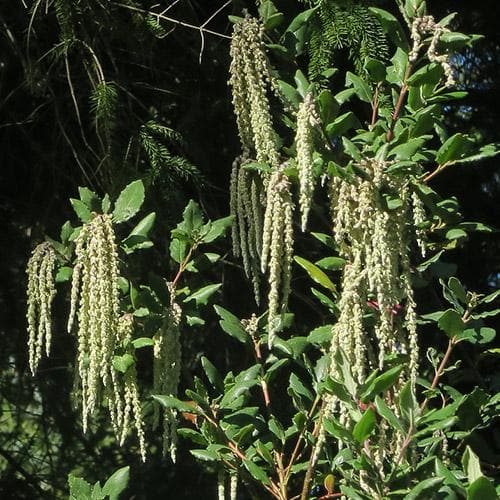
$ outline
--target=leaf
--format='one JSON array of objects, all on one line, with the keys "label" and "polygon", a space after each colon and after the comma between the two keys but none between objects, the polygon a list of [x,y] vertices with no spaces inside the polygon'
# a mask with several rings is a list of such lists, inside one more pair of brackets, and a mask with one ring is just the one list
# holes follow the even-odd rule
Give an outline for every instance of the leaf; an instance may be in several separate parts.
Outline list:
[{"label": "leaf", "polygon": [[399,406],[401,413],[408,421],[412,426],[419,412],[419,408],[414,394],[412,388],[412,384],[409,380],[403,387],[400,393],[399,398]]},{"label": "leaf", "polygon": [[462,463],[463,467],[468,479],[469,483],[473,483],[477,479],[483,476],[480,465],[479,459],[470,446],[467,445],[464,454],[462,458]]},{"label": "leaf", "polygon": [[224,234],[228,228],[232,225],[235,216],[229,216],[224,218],[218,219],[209,223],[210,224],[210,228],[207,233],[203,236],[202,241],[204,243],[210,243],[214,241]]},{"label": "leaf", "polygon": [[214,304],[214,309],[221,319],[219,323],[224,331],[239,341],[246,344],[249,340],[249,336],[242,326],[238,318],[228,311],[222,307]]},{"label": "leaf", "polygon": [[460,315],[456,311],[452,309],[447,309],[438,320],[438,324],[439,328],[447,334],[447,336],[451,338],[463,332],[465,325]]},{"label": "leaf", "polygon": [[381,82],[385,80],[386,74],[386,65],[379,60],[371,58],[367,58],[364,65],[365,69],[373,82]]},{"label": "leaf", "polygon": [[204,438],[202,434],[190,428],[180,428],[178,429],[177,430],[177,434],[183,438],[188,439],[195,443],[200,445],[205,446],[208,444],[206,439]]},{"label": "leaf", "polygon": [[333,292],[336,292],[336,287],[327,275],[320,269],[315,265],[309,261],[299,256],[295,256],[294,259],[309,275],[314,281],[324,287]]},{"label": "leaf", "polygon": [[199,409],[197,405],[188,403],[180,400],[174,397],[165,395],[152,395],[152,398],[166,408],[171,408],[179,411],[184,413],[188,413],[201,414],[201,410]]},{"label": "leaf", "polygon": [[324,345],[328,345],[331,343],[332,335],[332,325],[324,325],[326,326],[321,326],[311,331],[307,338],[308,342],[313,344]]},{"label": "leaf", "polygon": [[485,476],[481,476],[472,482],[467,489],[467,500],[497,500],[498,496],[495,488],[493,484]]},{"label": "leaf", "polygon": [[319,106],[321,119],[323,123],[327,125],[333,121],[336,117],[340,108],[339,104],[330,91],[325,89],[319,94],[318,99]]},{"label": "leaf", "polygon": [[194,200],[190,200],[183,212],[183,218],[182,223],[178,224],[178,228],[185,233],[188,237],[192,237],[193,233],[199,230],[203,224],[203,216],[200,208],[198,204]]},{"label": "leaf", "polygon": [[293,373],[291,373],[290,378],[289,384],[289,388],[297,395],[302,396],[311,401],[315,398],[314,397],[310,390],[307,388],[305,386],[299,378]]},{"label": "leaf", "polygon": [[347,443],[352,442],[353,438],[352,434],[342,425],[332,417],[333,418],[324,418],[323,423],[325,430],[330,434],[336,438]]},{"label": "leaf", "polygon": [[64,267],[59,268],[56,275],[55,280],[57,283],[69,281],[71,279],[72,275],[72,271],[73,271],[71,267],[64,266]]},{"label": "leaf", "polygon": [[85,187],[79,187],[78,189],[81,201],[86,205],[89,210],[97,212],[101,211],[101,201],[96,193]]},{"label": "leaf", "polygon": [[473,344],[486,344],[490,342],[495,338],[496,334],[496,330],[492,328],[486,327],[481,327],[479,328],[469,328],[457,335],[457,340],[469,342]]},{"label": "leaf", "polygon": [[398,160],[408,160],[412,158],[415,154],[421,150],[422,146],[426,143],[430,136],[421,136],[411,139],[404,143],[397,146],[391,150],[388,154],[388,158],[394,157]]},{"label": "leaf", "polygon": [[76,214],[83,223],[86,223],[90,221],[91,217],[91,212],[85,204],[81,201],[77,199],[71,198],[70,197],[70,202],[72,206],[72,207]]},{"label": "leaf", "polygon": [[346,264],[346,260],[340,257],[325,257],[314,263],[319,267],[326,270],[338,270],[343,268]]},{"label": "leaf", "polygon": [[407,49],[408,47],[408,43],[402,30],[399,22],[396,17],[389,12],[385,10],[379,8],[373,7],[369,7],[369,9],[377,18],[384,30],[390,37],[395,44],[399,47]]},{"label": "leaf", "polygon": [[343,136],[346,132],[353,128],[356,128],[360,126],[360,122],[353,112],[349,111],[349,112],[343,114],[338,117],[331,123],[327,125],[325,131],[329,138],[332,139],[339,136]]},{"label": "leaf", "polygon": [[90,484],[82,478],[69,474],[68,477],[68,482],[70,493],[70,500],[87,500],[91,498],[91,494],[92,488]]},{"label": "leaf", "polygon": [[294,78],[297,88],[298,91],[302,97],[304,99],[306,95],[310,86],[309,81],[308,83],[307,79],[301,70],[297,70],[295,74]]},{"label": "leaf", "polygon": [[130,366],[131,366],[136,362],[131,354],[125,353],[127,354],[125,354],[121,356],[114,356],[112,361],[114,369],[122,373],[126,373]]},{"label": "leaf", "polygon": [[436,492],[444,481],[443,477],[432,477],[419,482],[404,498],[404,500],[423,500],[428,499],[433,497],[429,493]]},{"label": "leaf", "polygon": [[205,286],[185,298],[183,302],[186,303],[194,300],[197,306],[200,305],[206,305],[210,297],[223,285],[219,283],[217,284],[213,284]]},{"label": "leaf", "polygon": [[109,495],[110,500],[114,500],[118,499],[119,495],[127,488],[129,480],[130,469],[129,465],[119,469],[112,474],[108,479],[104,485],[101,492],[105,495]]},{"label": "leaf", "polygon": [[187,242],[175,238],[170,241],[169,251],[171,258],[176,262],[180,264],[185,259],[187,252]]},{"label": "leaf", "polygon": [[219,458],[218,454],[213,451],[206,450],[202,449],[193,449],[195,450],[190,450],[190,452],[194,457],[199,459],[203,461],[214,461],[219,460]]},{"label": "leaf", "polygon": [[201,359],[202,366],[208,379],[212,385],[215,389],[221,392],[224,390],[224,383],[222,378],[219,372],[215,366],[203,355]]},{"label": "leaf", "polygon": [[382,374],[372,380],[361,394],[361,401],[366,402],[372,401],[375,396],[386,391],[388,389],[395,384],[398,379],[400,374],[403,369],[403,365],[398,365],[388,370]]},{"label": "leaf", "polygon": [[270,481],[264,469],[260,467],[250,460],[246,459],[243,459],[243,463],[245,467],[252,476],[255,479],[259,482],[265,485],[269,485]]},{"label": "leaf", "polygon": [[467,295],[466,291],[463,286],[460,282],[456,277],[451,277],[448,281],[448,287],[453,293],[456,297],[458,299],[463,303],[465,304],[467,300]]},{"label": "leaf", "polygon": [[375,406],[378,412],[389,424],[392,428],[400,432],[404,432],[404,429],[401,423],[393,411],[389,407],[381,397],[377,396],[375,398]]},{"label": "leaf", "polygon": [[152,212],[143,218],[132,230],[129,235],[129,237],[134,236],[142,236],[147,237],[153,226],[156,218],[156,213]]},{"label": "leaf", "polygon": [[356,75],[351,72],[347,72],[345,82],[346,87],[352,86],[360,100],[364,102],[371,103],[373,98],[371,90],[368,84],[362,79]]},{"label": "leaf", "polygon": [[436,155],[436,162],[440,165],[453,162],[462,158],[464,158],[473,146],[473,141],[462,133],[457,133],[452,136],[441,146]]},{"label": "leaf", "polygon": [[358,443],[362,444],[370,436],[374,429],[376,425],[376,421],[375,412],[370,408],[366,410],[362,417],[355,425],[352,432],[354,438]]},{"label": "leaf", "polygon": [[148,337],[141,337],[132,341],[132,343],[135,349],[138,349],[143,347],[152,346],[154,345],[154,340]]},{"label": "leaf", "polygon": [[145,194],[143,181],[139,180],[136,180],[125,187],[120,194],[116,201],[113,213],[113,219],[115,223],[120,223],[128,220],[138,212],[144,201]]}]

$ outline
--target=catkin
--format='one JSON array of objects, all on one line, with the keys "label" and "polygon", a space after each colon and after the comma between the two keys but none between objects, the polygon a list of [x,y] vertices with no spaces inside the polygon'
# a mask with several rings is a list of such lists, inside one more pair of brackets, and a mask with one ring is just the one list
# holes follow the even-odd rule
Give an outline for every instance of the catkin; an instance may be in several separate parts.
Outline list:
[{"label": "catkin", "polygon": [[301,215],[301,225],[302,231],[305,231],[311,206],[314,187],[313,156],[313,127],[320,122],[316,111],[313,94],[308,93],[299,107],[297,114],[297,127],[295,139],[297,153],[296,158],[299,181],[299,203]]},{"label": "catkin", "polygon": [[28,262],[26,271],[28,276],[27,302],[28,343],[29,367],[34,376],[44,351],[48,357],[50,352],[52,333],[52,322],[51,318],[52,304],[55,294],[54,274],[57,259],[55,252],[50,243],[46,242],[39,245],[34,249]]},{"label": "catkin", "polygon": [[261,257],[261,266],[262,272],[269,272],[269,280],[268,345],[272,346],[274,338],[281,324],[281,316],[285,312],[290,292],[291,272],[291,267],[293,255],[293,204],[290,193],[290,182],[281,167],[272,173],[267,188],[267,194],[266,209],[264,217],[262,252]]},{"label": "catkin", "polygon": [[[387,354],[397,352],[408,355],[409,362],[394,390],[395,396],[408,379],[415,385],[418,368],[417,318],[416,307],[411,281],[410,248],[415,230],[413,223],[422,219],[423,213],[415,214],[415,204],[408,181],[401,178],[393,177],[386,173],[387,164],[368,158],[357,166],[365,171],[365,177],[356,177],[348,181],[335,177],[331,180],[330,191],[334,236],[342,257],[347,261],[341,280],[341,293],[338,305],[340,313],[333,330],[331,349],[331,376],[335,378],[342,377],[338,364],[333,361],[341,350],[350,366],[355,383],[362,384],[371,369],[385,369]],[[326,412],[339,412],[341,424],[348,426],[352,425],[348,411],[338,399],[331,397]],[[374,316],[373,327],[366,324],[364,317],[371,308]],[[380,428],[381,439],[386,440],[387,429]],[[398,439],[394,448],[382,453],[396,453]],[[378,456],[379,462],[384,457]]]},{"label": "catkin", "polygon": [[[182,312],[180,307],[175,301],[175,288],[170,284],[169,288],[171,299],[170,307],[163,325],[154,337],[153,389],[154,393],[171,396],[176,396],[180,377],[181,357],[180,332],[179,328]],[[169,454],[172,461],[176,462],[177,436],[177,414],[176,410],[169,408],[160,409],[159,405],[155,402],[153,419],[155,429],[162,420],[163,430],[163,454]]]},{"label": "catkin", "polygon": [[89,418],[94,413],[101,394],[112,380],[112,363],[116,345],[119,338],[118,322],[119,314],[118,279],[118,256],[114,233],[110,214],[94,215],[92,220],[83,226],[77,238],[75,247],[76,259],[72,278],[71,309],[67,330],[71,330],[76,318],[78,322],[77,333],[78,344],[77,367],[81,394],[83,427],[86,432]]}]

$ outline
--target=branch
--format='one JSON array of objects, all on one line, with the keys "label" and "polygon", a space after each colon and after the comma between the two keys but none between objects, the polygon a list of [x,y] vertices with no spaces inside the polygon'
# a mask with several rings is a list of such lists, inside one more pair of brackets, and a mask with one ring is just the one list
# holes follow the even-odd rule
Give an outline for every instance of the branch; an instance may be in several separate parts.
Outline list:
[{"label": "branch", "polygon": [[203,26],[198,26],[175,19],[165,15],[161,13],[154,12],[128,5],[117,2],[113,2],[114,5],[133,11],[138,12],[152,16],[178,25],[196,30],[200,32],[204,32],[216,36],[227,39],[231,39],[231,36],[226,35],[206,28],[202,25]]}]

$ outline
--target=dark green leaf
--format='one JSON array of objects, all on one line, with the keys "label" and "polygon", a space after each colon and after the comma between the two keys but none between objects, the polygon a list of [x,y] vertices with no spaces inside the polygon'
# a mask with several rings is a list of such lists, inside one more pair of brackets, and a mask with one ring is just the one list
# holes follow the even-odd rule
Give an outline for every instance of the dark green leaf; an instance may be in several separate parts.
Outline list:
[{"label": "dark green leaf", "polygon": [[331,343],[332,335],[332,325],[326,325],[314,329],[310,333],[307,338],[308,342],[315,344],[322,345],[328,345]]},{"label": "dark green leaf", "polygon": [[347,72],[345,82],[346,87],[352,86],[360,100],[368,103],[372,103],[372,92],[369,85],[362,79],[358,76],[350,72]]},{"label": "dark green leaf", "polygon": [[352,434],[354,438],[358,443],[362,444],[371,434],[375,428],[376,424],[375,412],[370,408],[365,411],[362,417],[355,425],[353,429]]},{"label": "dark green leaf", "polygon": [[333,292],[335,292],[336,288],[335,286],[328,276],[320,269],[315,265],[309,261],[299,256],[295,256],[294,259],[309,275],[315,282],[328,289]]},{"label": "dark green leaf", "polygon": [[334,270],[341,269],[345,266],[346,260],[341,257],[325,257],[319,260],[316,263],[317,266],[328,271],[332,271]]},{"label": "dark green leaf", "polygon": [[440,329],[444,331],[450,338],[455,336],[461,333],[464,329],[465,325],[460,315],[456,311],[452,309],[447,309],[443,314],[438,321],[438,325]]},{"label": "dark green leaf", "polygon": [[211,451],[204,449],[193,449],[195,450],[190,450],[190,453],[196,458],[203,461],[214,461],[219,460],[219,457],[217,453],[213,451]]},{"label": "dark green leaf", "polygon": [[64,267],[59,268],[56,274],[55,281],[59,283],[60,282],[65,282],[70,280],[72,276],[72,269],[73,268],[64,266]]},{"label": "dark green leaf", "polygon": [[128,220],[136,214],[143,204],[145,195],[143,182],[140,180],[136,180],[125,187],[116,201],[113,213],[113,219],[115,223],[120,223]]},{"label": "dark green leaf", "polygon": [[485,476],[481,476],[472,482],[467,489],[467,500],[497,500],[498,496],[494,486]]},{"label": "dark green leaf", "polygon": [[119,496],[127,487],[129,480],[130,466],[126,466],[119,469],[112,474],[103,486],[102,491],[103,495],[109,495],[109,500],[117,500]]},{"label": "dark green leaf", "polygon": [[252,476],[255,479],[259,482],[265,485],[269,485],[270,483],[269,479],[264,469],[260,467],[250,460],[244,458],[243,463],[245,467]]},{"label": "dark green leaf", "polygon": [[205,235],[202,239],[203,243],[210,243],[214,241],[224,234],[228,228],[232,225],[234,217],[229,215],[228,217],[222,218],[211,222],[209,231]]},{"label": "dark green leaf", "polygon": [[69,474],[68,477],[68,482],[70,493],[70,500],[90,500],[91,496],[92,488],[90,484],[82,478]]},{"label": "dark green leaf", "polygon": [[372,401],[375,397],[377,395],[384,392],[395,384],[398,379],[401,372],[404,366],[398,365],[388,370],[382,374],[373,379],[369,385],[364,389],[361,395],[362,402],[367,402]]},{"label": "dark green leaf", "polygon": [[338,117],[331,123],[326,126],[326,132],[329,138],[332,139],[339,136],[343,136],[346,132],[353,128],[356,128],[360,126],[360,123],[357,117],[350,111],[343,114]]},{"label": "dark green leaf", "polygon": [[132,345],[133,344],[135,349],[138,349],[143,347],[152,346],[154,345],[154,341],[152,338],[146,337],[141,337],[132,341]]},{"label": "dark green leaf", "polygon": [[202,356],[201,361],[203,368],[208,379],[212,385],[215,389],[222,392],[224,387],[223,380],[219,372],[215,366],[204,356]]},{"label": "dark green leaf", "polygon": [[433,498],[432,492],[433,493],[437,492],[444,480],[442,477],[431,477],[420,482],[411,490],[409,494],[404,497],[404,500],[422,500],[426,499]]},{"label": "dark green leaf", "polygon": [[152,398],[166,408],[171,408],[179,411],[184,413],[188,413],[201,414],[200,409],[196,405],[181,401],[175,397],[164,395],[152,395]]},{"label": "dark green leaf", "polygon": [[80,187],[78,188],[80,199],[87,207],[91,212],[99,212],[102,210],[101,201],[96,193],[85,187]]},{"label": "dark green leaf", "polygon": [[473,146],[473,141],[468,137],[460,133],[456,133],[445,142],[438,151],[436,157],[436,162],[440,165],[456,161],[467,156]]},{"label": "dark green leaf", "polygon": [[185,298],[183,302],[186,303],[194,300],[197,306],[202,305],[206,305],[210,297],[218,290],[219,290],[222,285],[220,284],[213,284],[205,286]]},{"label": "dark green leaf", "polygon": [[241,324],[237,317],[222,307],[214,304],[214,309],[221,319],[219,323],[224,331],[241,342],[246,344],[249,340],[249,336],[244,329]]},{"label": "dark green leaf", "polygon": [[385,402],[383,399],[376,395],[375,400],[375,404],[377,411],[389,424],[393,429],[400,432],[404,432],[403,426],[397,417],[394,413]]},{"label": "dark green leaf", "polygon": [[121,356],[114,356],[113,359],[113,367],[118,371],[122,373],[126,373],[130,366],[131,367],[135,362],[133,356],[127,353]]},{"label": "dark green leaf", "polygon": [[90,221],[91,217],[91,212],[85,204],[81,201],[77,199],[70,198],[70,202],[76,214],[83,223],[86,223]]}]

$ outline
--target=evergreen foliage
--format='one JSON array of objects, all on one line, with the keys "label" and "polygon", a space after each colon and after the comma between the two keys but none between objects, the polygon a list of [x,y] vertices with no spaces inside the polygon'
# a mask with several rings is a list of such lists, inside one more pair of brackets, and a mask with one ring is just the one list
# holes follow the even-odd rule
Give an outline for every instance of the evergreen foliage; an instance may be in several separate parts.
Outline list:
[{"label": "evergreen foliage", "polygon": [[310,53],[309,75],[312,80],[320,78],[323,72],[334,65],[339,50],[346,49],[357,73],[365,74],[364,66],[367,58],[377,59],[383,61],[387,60],[389,48],[386,34],[378,20],[363,2],[351,0],[318,0],[308,3],[318,7],[317,13],[312,19],[310,28],[309,55]]}]

